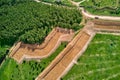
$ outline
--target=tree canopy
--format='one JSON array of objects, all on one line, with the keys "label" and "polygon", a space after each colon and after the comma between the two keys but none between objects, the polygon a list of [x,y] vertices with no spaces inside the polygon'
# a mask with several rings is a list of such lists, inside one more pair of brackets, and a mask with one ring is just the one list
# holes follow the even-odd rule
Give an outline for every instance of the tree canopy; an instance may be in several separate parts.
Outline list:
[{"label": "tree canopy", "polygon": [[75,9],[70,9],[58,6],[54,6],[46,5],[41,3],[37,3],[33,1],[23,0],[1,0],[0,3],[0,38],[0,45],[6,45],[4,44],[10,45],[11,43],[11,45],[15,42],[19,40],[20,40],[26,43],[41,43],[44,39],[47,34],[51,31],[51,29],[57,26],[66,28],[70,28],[75,30],[79,28],[80,27],[79,24],[81,20],[81,15],[79,11]]}]

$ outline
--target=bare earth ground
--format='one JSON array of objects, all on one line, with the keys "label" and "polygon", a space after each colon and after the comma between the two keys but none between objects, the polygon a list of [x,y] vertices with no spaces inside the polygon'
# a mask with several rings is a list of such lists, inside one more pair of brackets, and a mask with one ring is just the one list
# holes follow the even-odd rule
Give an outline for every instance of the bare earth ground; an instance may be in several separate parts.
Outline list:
[{"label": "bare earth ground", "polygon": [[65,29],[59,28],[57,28],[53,30],[46,38],[43,44],[39,45],[35,44],[37,45],[33,45],[21,43],[17,50],[15,51],[13,50],[14,53],[10,53],[12,54],[10,56],[19,63],[23,61],[25,59],[31,59],[29,60],[34,59],[39,59],[47,57],[55,51],[57,47],[61,44],[62,41],[67,41],[69,42],[72,38],[74,34],[73,31]]},{"label": "bare earth ground", "polygon": [[[89,44],[96,32],[98,32],[98,30],[104,33],[103,29],[106,29],[104,30],[108,32],[112,31],[113,32],[117,30],[120,31],[120,26],[114,24],[115,23],[107,22],[99,22],[98,20],[98,23],[102,23],[103,25],[98,24],[94,22],[88,22],[84,29],[80,31],[80,32],[68,45],[53,61],[51,63],[36,79],[37,80],[43,80],[41,79],[50,80],[55,80],[59,79],[66,74],[75,63],[77,63],[76,60],[80,57],[77,55],[81,55],[86,49],[88,44]],[[112,26],[111,26],[109,25],[113,24]],[[103,26],[104,25],[106,26]],[[114,25],[114,28],[113,26]]]},{"label": "bare earth ground", "polygon": [[[74,63],[76,63],[77,58],[80,57],[77,55],[81,55],[85,50],[90,41],[93,37],[96,31],[97,32],[105,32],[103,31],[112,32],[118,32],[119,34],[120,29],[120,25],[118,25],[118,23],[105,22],[97,21],[99,22],[95,21],[96,22],[92,21],[94,22],[89,23],[90,25],[87,24],[88,26],[92,25],[92,27],[87,27],[82,30],[81,31],[68,45],[52,62],[51,63],[36,79],[37,80],[45,79],[46,80],[54,80],[59,79],[66,74],[69,69],[70,71],[70,69]],[[11,56],[13,58],[17,61],[19,62],[23,62],[21,61],[26,58],[31,59],[36,59],[44,57],[45,55],[49,55],[53,48],[53,46],[55,50],[56,45],[60,44],[61,43],[58,43],[62,41],[62,38],[59,38],[63,35],[66,35],[66,33],[61,32],[57,31],[59,32],[55,32],[54,35],[51,33],[54,37],[47,39],[49,41],[45,41],[45,43],[41,45],[36,45],[20,44],[20,46],[14,52]],[[120,20],[120,17],[101,16],[88,14],[86,11],[82,10],[82,13],[87,17],[92,18],[99,17],[99,19],[114,20]],[[63,39],[64,40],[69,36],[65,37]],[[92,28],[93,30],[89,29]],[[101,24],[98,24],[99,23]]]},{"label": "bare earth ground", "polygon": [[98,20],[93,20],[94,26],[93,25],[94,30],[99,31],[97,32],[102,32],[100,31],[104,32],[108,32],[119,33],[120,31],[120,22],[104,21]]},{"label": "bare earth ground", "polygon": [[89,41],[90,43],[91,37],[93,37],[94,34],[90,33],[92,34],[89,34],[90,31],[86,28],[85,28],[79,32],[77,36],[73,39],[63,51],[58,55],[46,69],[35,79],[38,80],[43,80],[41,79],[50,80],[56,80],[61,78],[59,77],[62,77],[70,68],[74,63],[77,59],[75,59],[79,57],[77,56],[80,55],[86,50],[83,48],[86,48],[88,44]]},{"label": "bare earth ground", "polygon": [[[65,75],[71,68],[73,65],[77,63],[77,60],[82,54],[86,49],[88,45],[94,36],[96,32],[99,33],[104,33],[104,31],[109,32],[113,32],[113,33],[117,31],[118,33],[116,34],[119,34],[120,28],[120,24],[116,22],[115,23],[102,21],[98,20],[93,20],[95,21],[89,21],[86,25],[78,34],[67,46],[51,63],[36,79],[37,80],[45,79],[46,80],[54,80],[59,79]],[[72,31],[59,28],[60,29],[54,29],[46,38],[43,44],[39,45],[33,45],[25,44],[21,43],[19,48],[12,54],[11,53],[11,57],[20,62],[24,59],[40,59],[44,57],[47,57],[57,48],[61,41],[70,41],[71,39],[73,37],[73,33]],[[70,36],[72,35],[72,37]]]}]

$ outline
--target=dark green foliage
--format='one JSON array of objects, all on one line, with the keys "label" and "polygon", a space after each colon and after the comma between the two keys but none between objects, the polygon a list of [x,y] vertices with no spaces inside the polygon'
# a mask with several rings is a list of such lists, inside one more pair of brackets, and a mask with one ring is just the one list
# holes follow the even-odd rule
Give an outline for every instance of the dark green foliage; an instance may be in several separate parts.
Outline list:
[{"label": "dark green foliage", "polygon": [[5,58],[8,53],[9,49],[10,46],[0,46],[0,65]]},{"label": "dark green foliage", "polygon": [[[46,5],[41,3],[37,3],[32,1],[16,0],[8,0],[9,2],[3,3],[6,1],[2,0],[1,3],[2,7],[0,7],[0,45],[4,45],[6,44],[10,45],[14,43],[15,41],[22,40],[23,42],[30,43],[41,43],[44,39],[47,34],[53,29],[51,28],[58,26],[66,28],[70,28],[75,29],[75,27],[77,27],[77,30],[80,27],[79,24],[81,20],[81,16],[80,12],[75,9],[69,9],[61,7],[53,6]],[[16,5],[9,6],[11,5],[7,5],[9,3],[12,3],[10,2],[12,1],[16,1],[15,4]],[[74,26],[74,24],[78,25],[78,26]],[[4,4],[2,3],[7,4],[6,5],[2,5]],[[20,4],[17,4],[18,3]]]},{"label": "dark green foliage", "polygon": [[42,2],[51,3],[56,5],[60,5],[65,6],[74,7],[70,1],[68,0],[41,0]]},{"label": "dark green foliage", "polygon": [[[25,32],[25,34],[23,34],[20,38],[22,41],[26,43],[38,43],[38,42],[41,43],[43,40],[46,34],[46,31],[42,29],[38,29],[36,30],[36,29],[30,30],[31,31]],[[42,35],[40,35],[41,33]],[[43,36],[44,35],[44,36]]]},{"label": "dark green foliage", "polygon": [[33,0],[0,0],[0,7],[4,5],[7,5],[12,6],[16,4],[23,3],[24,2],[31,1]]}]

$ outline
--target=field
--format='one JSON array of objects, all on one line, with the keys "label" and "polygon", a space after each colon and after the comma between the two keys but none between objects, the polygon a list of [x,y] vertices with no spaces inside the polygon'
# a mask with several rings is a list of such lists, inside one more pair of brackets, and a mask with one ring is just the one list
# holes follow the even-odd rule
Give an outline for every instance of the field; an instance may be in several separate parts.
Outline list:
[{"label": "field", "polygon": [[[26,0],[22,0],[24,2],[20,2],[22,1],[20,0],[14,0],[19,2],[12,4],[11,0],[6,0],[9,2],[5,4],[6,1],[2,3],[2,0],[1,2],[2,4],[0,8],[0,34],[0,45],[11,45],[17,41],[19,40],[24,42],[27,43],[41,43],[45,40],[44,39],[49,33],[53,28],[58,26],[60,27],[72,29],[77,30],[80,28],[81,28],[79,24],[80,24],[82,17],[80,12],[76,9],[72,9],[64,8],[60,6],[55,7],[57,6],[53,5],[55,6],[46,5],[41,3],[34,2],[36,1],[27,0],[27,3]],[[13,15],[14,14],[16,15]]]},{"label": "field", "polygon": [[46,68],[51,61],[66,47],[67,43],[62,43],[54,53],[49,57],[40,61],[40,62],[33,61],[29,61],[28,63],[28,61],[24,61],[23,63],[18,65],[13,59],[7,58],[3,65],[0,67],[0,80],[34,80],[38,75],[39,74],[45,69],[43,68]]},{"label": "field", "polygon": [[120,6],[119,0],[87,0],[85,1],[79,5],[82,6],[87,10],[93,14],[106,15],[119,16],[120,14],[120,8],[119,4]]},{"label": "field", "polygon": [[115,36],[108,34],[97,34],[88,47],[88,48],[84,54],[78,59],[78,61],[72,68],[68,73],[63,79],[64,80],[119,80],[120,72],[119,73],[120,67],[120,56],[119,58],[120,54],[120,36],[117,36],[113,35]]}]

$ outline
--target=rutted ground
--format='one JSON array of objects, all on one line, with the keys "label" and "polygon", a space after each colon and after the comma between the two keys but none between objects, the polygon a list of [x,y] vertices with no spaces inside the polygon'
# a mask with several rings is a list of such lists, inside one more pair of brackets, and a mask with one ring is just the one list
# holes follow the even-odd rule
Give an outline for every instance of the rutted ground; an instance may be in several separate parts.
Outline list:
[{"label": "rutted ground", "polygon": [[93,20],[94,25],[94,29],[98,31],[105,31],[116,32],[116,33],[120,31],[120,22],[107,21],[97,20]]},{"label": "rutted ground", "polygon": [[59,28],[55,28],[57,29],[53,29],[53,30],[46,38],[43,44],[39,45],[32,45],[20,43],[18,43],[12,51],[10,55],[10,57],[11,57],[17,61],[19,63],[23,61],[25,59],[30,59],[28,60],[35,59],[40,59],[45,58],[52,54],[57,48],[60,44],[61,42],[65,42],[65,41],[69,42],[72,38],[74,34],[72,30],[70,30]]},{"label": "rutted ground", "polygon": [[[109,23],[113,24],[111,26],[113,25],[118,27],[117,30],[118,28],[118,32],[119,30],[119,25],[116,25],[116,23],[106,22],[106,23],[99,21],[98,22],[96,21],[90,21],[92,22],[88,22],[86,25],[78,34],[67,46],[52,62],[51,63],[36,79],[37,80],[45,79],[46,80],[54,80],[59,79],[67,73],[73,65],[74,64],[78,64],[78,65],[80,64],[76,62],[76,61],[82,53],[86,50],[87,46],[90,42],[93,37],[98,30],[102,32],[105,32],[102,29],[106,28],[106,32],[110,32],[109,29],[110,27],[109,28]],[[94,72],[98,72],[102,70],[103,71],[110,70],[114,68],[118,68],[120,66],[114,66],[116,67],[112,67],[107,69],[103,68],[99,68],[95,70],[92,70],[85,73],[87,75],[94,73]],[[103,57],[107,56],[103,54],[104,55],[95,54],[97,55],[90,55],[91,58],[95,56],[96,57]],[[96,26],[97,26],[99,22],[100,22],[102,23],[98,25],[100,25],[102,26],[103,27],[101,27],[97,29],[96,30]],[[110,30],[113,32],[117,29],[115,28],[111,28]],[[102,42],[98,43],[98,41],[94,43],[98,44],[103,43],[105,43],[105,42],[101,40],[101,41]],[[113,53],[112,56],[114,56],[118,55],[117,53]],[[101,25],[105,25],[106,26],[103,26]],[[112,63],[111,60],[110,63]],[[57,36],[58,38],[58,35]],[[113,62],[114,64],[114,61]]]},{"label": "rutted ground", "polygon": [[[64,74],[66,74],[67,71],[71,68],[72,65],[75,63],[77,64],[80,64],[76,62],[76,60],[75,60],[76,58],[75,57],[79,58],[78,57],[77,54],[80,54],[79,52],[82,51],[81,49],[83,49],[83,51],[86,49],[86,47],[84,48],[84,47],[89,42],[89,39],[91,35],[94,35],[91,32],[89,33],[89,31],[87,32],[86,31],[84,32],[84,31],[82,31],[80,32],[81,34],[79,34],[75,37],[75,39],[72,41],[71,44],[68,45],[67,49],[64,50],[63,53],[61,54],[62,55],[62,59],[60,55],[58,55],[58,57],[57,56],[55,60],[53,60],[53,62],[50,64],[50,67],[48,66],[48,67],[43,73],[44,74],[44,72],[45,72],[45,75],[43,75],[43,77],[40,76],[40,77],[37,77],[41,79],[41,78],[45,78],[45,79],[51,79],[51,80],[53,79],[54,80],[54,79],[58,79],[61,78],[61,76],[63,76]],[[94,24],[94,23],[90,23],[93,26],[89,28],[90,29],[90,28],[93,29],[93,33],[94,33],[94,30],[96,33],[98,31],[104,32],[105,30],[106,32],[118,32],[119,33],[119,30],[120,30],[119,25],[114,25],[109,27],[109,25],[106,25],[104,24],[102,25],[100,24],[100,25],[96,23]],[[108,67],[106,68],[106,67],[103,67],[103,68],[98,68],[94,70],[89,71],[85,72],[85,76],[90,74],[90,75],[95,73],[96,74],[96,72],[100,72],[100,71],[108,71],[108,70],[116,69],[116,68],[119,69],[120,65],[113,66],[110,64],[110,67]],[[111,18],[112,20],[117,20],[117,19],[120,20],[119,17],[107,17],[107,16],[99,16],[99,18],[101,18],[101,19],[107,19],[110,20]],[[119,76],[119,73],[113,75],[113,74],[110,74],[111,76],[109,76],[108,78],[105,79],[110,79]],[[87,14],[88,16],[86,17],[95,18],[95,15],[90,15],[90,14]],[[94,56],[97,57],[97,58],[100,57],[101,58],[101,57],[105,57],[105,55],[104,56],[103,55],[99,55],[97,54]],[[79,74],[78,76],[74,77],[74,79],[79,79],[80,78]],[[68,49],[69,50],[68,52],[70,51],[70,53],[68,54],[68,53],[65,52],[65,53],[64,52],[66,50]],[[69,49],[71,47],[71,45],[73,46],[72,49],[73,49],[73,51]],[[54,36],[57,37],[61,35],[61,33],[58,35]],[[70,58],[70,60],[68,59],[66,60],[67,57],[69,57]],[[32,48],[31,51],[34,51],[34,49]],[[50,72],[46,74],[46,72],[45,71]],[[81,77],[81,79],[84,79],[84,77]],[[79,38],[76,39],[76,37],[78,37],[79,36]],[[52,66],[54,67],[51,67],[51,64],[53,64]],[[56,38],[55,39],[56,41],[59,41],[59,40],[56,40]],[[118,55],[116,52],[115,55]],[[90,76],[91,79],[93,76]],[[94,55],[91,56],[90,57],[93,57]],[[64,64],[64,63],[68,63],[68,64]],[[80,75],[84,75],[84,73]],[[112,55],[113,58],[115,57]],[[80,43],[80,44],[77,44],[77,43]],[[33,56],[34,54],[31,54]],[[115,62],[115,63],[118,63],[118,62]],[[61,67],[61,70],[60,70],[60,67]],[[59,72],[56,72],[56,71],[59,71]],[[95,77],[96,80],[98,77],[97,78]],[[63,56],[62,54],[64,54]],[[110,61],[112,63],[112,61]],[[102,75],[104,75],[103,73]],[[72,77],[71,79],[73,79]],[[113,44],[110,44],[113,45]],[[75,53],[75,54],[72,54]],[[38,55],[35,55],[38,56]],[[76,41],[76,40],[78,40]],[[79,40],[81,40],[79,41]],[[73,44],[72,43],[73,42]],[[108,48],[106,47],[106,48]],[[25,51],[27,51],[25,50]],[[38,53],[40,53],[38,52]],[[82,54],[83,52],[81,54]],[[22,53],[22,54],[24,54]],[[69,54],[71,54],[69,55]],[[58,60],[56,61],[56,60]],[[48,69],[48,71],[47,70]],[[59,73],[57,74],[57,73]],[[86,74],[86,73],[88,73]],[[85,11],[84,11],[85,12]],[[91,30],[90,30],[91,31]],[[80,36],[79,35],[80,35]],[[76,39],[76,40],[75,39]],[[74,40],[75,40],[75,41]],[[54,41],[53,42],[54,42]],[[102,42],[101,42],[102,43]],[[56,44],[56,43],[55,43]],[[50,45],[50,44],[49,44]],[[75,51],[74,50],[75,50]],[[23,51],[24,52],[24,51]],[[74,52],[73,52],[74,51]],[[29,52],[28,52],[29,53]],[[21,54],[21,53],[20,54]],[[75,54],[76,54],[76,55]],[[18,56],[18,55],[17,55]],[[55,62],[55,63],[54,63]],[[113,63],[114,63],[114,62]],[[51,68],[50,68],[51,67]],[[55,71],[55,72],[54,71]],[[56,73],[55,72],[56,72]],[[74,76],[74,75],[73,75]],[[106,75],[105,75],[106,76]]]},{"label": "rutted ground", "polygon": [[[97,28],[95,27],[97,23],[97,21],[92,21],[94,22],[88,22],[84,29],[80,31],[80,33],[71,41],[66,48],[66,49],[62,50],[64,51],[60,53],[61,54],[57,56],[55,60],[53,60],[53,62],[38,76],[39,77],[35,79],[38,80],[42,80],[40,79],[50,80],[48,79],[54,80],[59,79],[66,74],[68,70],[72,67],[74,63],[77,64],[77,62],[76,61],[79,56],[78,55],[82,54],[85,51],[82,51],[82,49],[85,50],[87,46],[84,48],[85,45],[89,42],[90,42],[90,35],[91,37],[92,39],[94,33],[95,35],[95,32],[99,32],[95,29]],[[105,27],[106,28],[106,32],[109,32],[112,31],[113,33],[116,29],[117,28],[110,28],[110,31],[109,31],[109,25],[106,25],[110,23],[113,24],[113,25],[118,27],[117,29],[119,30],[117,31],[120,31],[120,29],[118,29],[119,27],[118,25],[115,25],[115,23],[107,22],[105,23],[103,22],[105,26],[101,27],[103,28],[99,28],[98,27],[99,31],[104,32],[102,29]],[[116,67],[109,68],[107,69],[103,68],[101,69],[97,69],[96,72],[98,71],[99,72],[100,70],[104,71],[109,70],[120,66],[116,66]],[[85,33],[86,33],[89,34],[89,37],[87,38],[86,39],[84,34],[82,37],[82,33],[83,35],[84,33],[83,31],[86,30]],[[87,72],[87,74],[94,73],[94,70],[92,71]],[[71,44],[75,45],[73,46],[73,50],[71,47]],[[103,57],[107,55],[105,55],[100,55],[100,57]],[[115,55],[118,55],[114,53],[115,54],[111,54],[114,56]],[[97,55],[94,56],[99,57],[98,53]],[[80,40],[80,44],[78,43],[77,43],[77,39],[79,43]],[[89,56],[91,57],[91,56],[93,57],[94,55]],[[78,36],[80,37],[82,38],[78,38]],[[67,51],[67,48],[68,49],[70,50]],[[71,50],[73,51],[69,52]],[[76,56],[77,58],[74,57]],[[100,22],[99,20],[98,22]],[[80,53],[81,51],[82,53]],[[77,45],[77,48],[76,46]]]},{"label": "rutted ground", "polygon": [[35,60],[27,61],[23,61],[23,62],[22,64],[18,64],[16,61],[10,58],[7,58],[2,65],[1,67],[0,65],[0,80],[33,80],[45,69],[56,56],[65,48],[68,43],[66,42],[62,42],[64,43],[60,43],[62,44],[57,48],[55,52],[48,57],[39,61],[40,60],[36,61],[37,60],[33,61]]},{"label": "rutted ground", "polygon": [[[120,43],[120,37],[119,35],[115,36],[116,35],[111,36],[113,35],[103,34],[97,34],[88,47],[84,54],[78,59],[77,64],[73,66],[73,67],[63,79],[64,80],[89,80],[87,79],[92,80],[119,80],[120,72],[119,73],[120,65],[120,61],[119,63],[120,57],[119,59],[120,53],[119,55],[120,51],[120,47],[119,49]],[[96,43],[96,41],[103,41],[100,43]],[[96,56],[97,55],[99,56]]]},{"label": "rutted ground", "polygon": [[51,63],[36,79],[37,80],[45,79],[46,80],[55,80],[59,79],[64,75],[66,74],[68,70],[72,67],[79,56],[82,55],[83,51],[84,52],[88,45],[91,40],[95,34],[94,32],[90,32],[92,31],[86,28],[89,26],[86,26],[85,28],[81,30],[78,34],[67,46],[52,62]]}]

